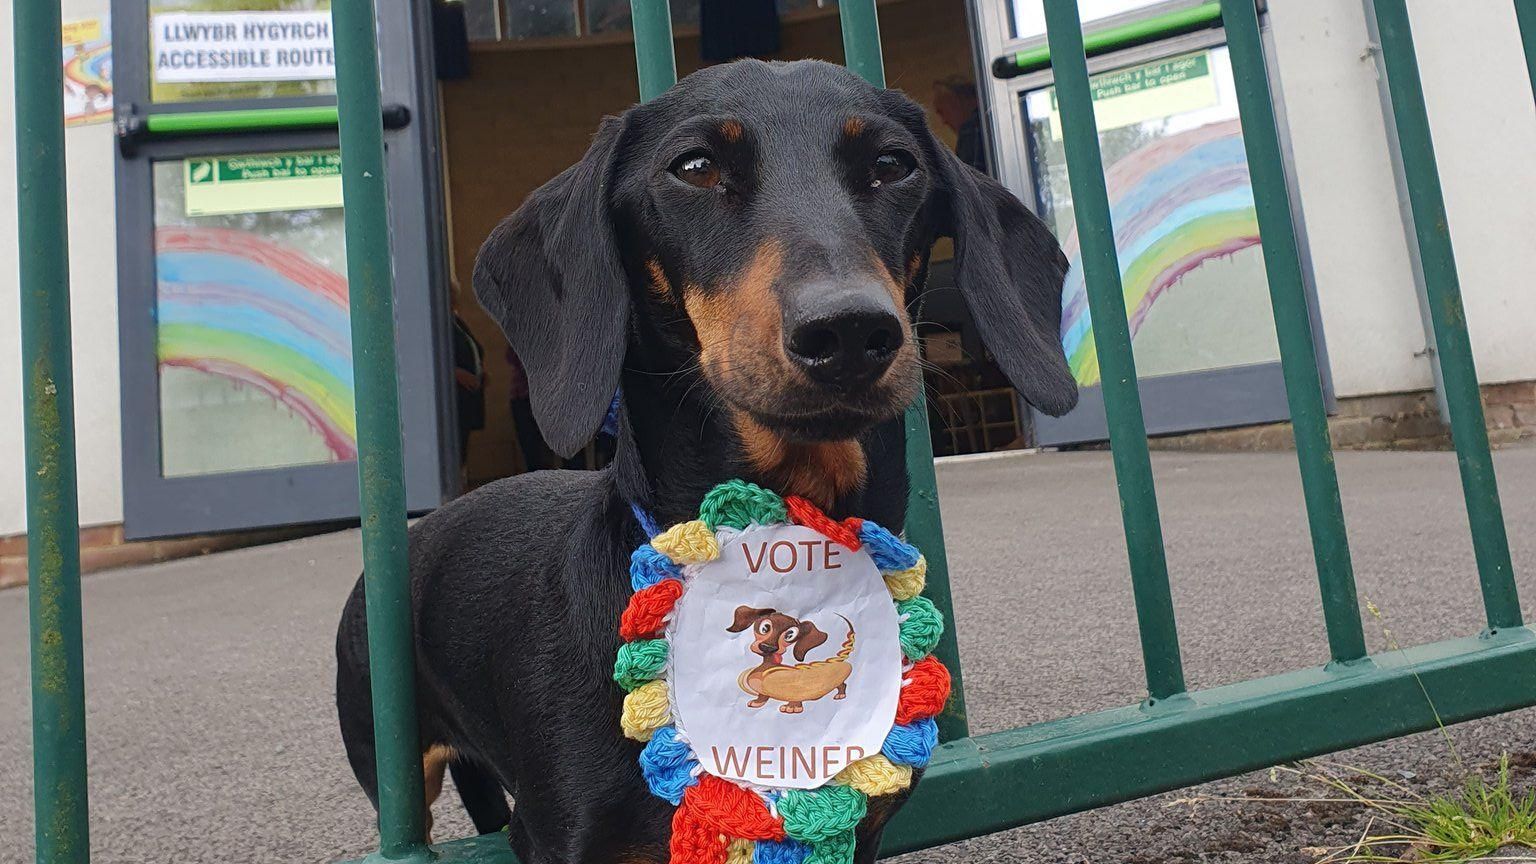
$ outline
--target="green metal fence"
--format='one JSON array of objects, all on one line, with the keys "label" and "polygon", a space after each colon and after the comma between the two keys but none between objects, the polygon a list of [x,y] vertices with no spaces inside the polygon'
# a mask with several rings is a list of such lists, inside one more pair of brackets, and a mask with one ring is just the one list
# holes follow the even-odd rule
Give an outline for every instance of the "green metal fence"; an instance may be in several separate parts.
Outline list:
[{"label": "green metal fence", "polygon": [[[975,737],[968,735],[953,627],[938,653],[956,675],[955,695],[941,722],[945,741],[913,798],[890,827],[885,852],[911,851],[1291,760],[1536,704],[1536,638],[1521,617],[1404,0],[1375,0],[1374,8],[1435,331],[1488,626],[1481,634],[1370,656],[1365,647],[1254,0],[1219,0],[1237,88],[1328,638],[1314,668],[1197,692],[1186,690],[1087,75],[1084,40],[1075,0],[1047,0],[1048,48],[1029,62],[1053,64],[1119,489],[1149,698],[1138,705]],[[15,13],[18,162],[26,427],[37,860],[46,864],[81,864],[89,860],[77,517],[71,379],[58,4],[50,0],[16,0]],[[357,400],[363,540],[380,788],[380,860],[512,862],[504,837],[495,836],[424,846],[420,752],[413,703],[414,685],[377,57],[372,0],[333,0]],[[925,408],[917,403],[907,412],[908,466],[913,480],[907,532],[930,556],[928,595],[947,613],[951,608]],[[667,0],[632,0],[641,98],[653,98],[676,80]],[[875,0],[841,0],[847,65],[872,83],[884,85]],[[1524,22],[1532,0],[1519,0]]]}]

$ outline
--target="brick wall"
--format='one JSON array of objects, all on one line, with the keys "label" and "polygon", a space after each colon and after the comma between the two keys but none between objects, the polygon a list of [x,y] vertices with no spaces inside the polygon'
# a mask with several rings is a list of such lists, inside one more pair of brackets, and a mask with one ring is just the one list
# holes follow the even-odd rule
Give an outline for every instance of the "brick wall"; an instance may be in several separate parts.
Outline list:
[{"label": "brick wall", "polygon": [[[1435,396],[1431,390],[1340,399],[1335,412],[1329,419],[1330,435],[1334,449],[1448,449],[1451,445],[1450,437],[1439,416]],[[1536,381],[1483,385],[1482,398],[1490,442],[1495,447],[1536,440]],[[1282,450],[1294,447],[1289,422],[1207,431],[1151,439],[1152,449],[1214,451],[1259,450]]]}]

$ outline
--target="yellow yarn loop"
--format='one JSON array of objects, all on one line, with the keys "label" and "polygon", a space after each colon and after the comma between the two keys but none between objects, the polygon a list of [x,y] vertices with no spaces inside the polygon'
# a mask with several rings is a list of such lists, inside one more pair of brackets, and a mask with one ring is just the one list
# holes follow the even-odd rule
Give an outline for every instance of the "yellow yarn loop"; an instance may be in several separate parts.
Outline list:
[{"label": "yellow yarn loop", "polygon": [[910,599],[919,595],[925,586],[927,567],[926,557],[919,556],[916,565],[906,570],[892,572],[883,574],[884,581],[892,597],[897,601],[902,601]]},{"label": "yellow yarn loop", "polygon": [[682,565],[706,563],[719,557],[719,549],[714,533],[702,519],[676,524],[651,540],[651,546],[675,562]]},{"label": "yellow yarn loop", "polygon": [[885,755],[877,754],[852,763],[834,778],[835,783],[851,787],[870,797],[894,793],[910,787],[912,779],[912,766],[894,764]]},{"label": "yellow yarn loop", "polygon": [[755,843],[750,840],[737,838],[730,841],[727,850],[726,864],[752,864],[755,850]]},{"label": "yellow yarn loop", "polygon": [[649,741],[656,730],[671,723],[667,684],[665,680],[654,680],[628,693],[624,698],[621,719],[621,729],[626,737],[639,741]]}]

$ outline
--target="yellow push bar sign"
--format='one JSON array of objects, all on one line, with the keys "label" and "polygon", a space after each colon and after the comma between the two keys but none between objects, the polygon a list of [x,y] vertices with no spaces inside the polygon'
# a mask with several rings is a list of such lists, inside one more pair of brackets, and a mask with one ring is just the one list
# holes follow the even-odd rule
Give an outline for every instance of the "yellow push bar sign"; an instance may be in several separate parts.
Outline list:
[{"label": "yellow push bar sign", "polygon": [[187,217],[195,216],[333,208],[343,206],[339,150],[324,150],[189,158],[182,161]]}]

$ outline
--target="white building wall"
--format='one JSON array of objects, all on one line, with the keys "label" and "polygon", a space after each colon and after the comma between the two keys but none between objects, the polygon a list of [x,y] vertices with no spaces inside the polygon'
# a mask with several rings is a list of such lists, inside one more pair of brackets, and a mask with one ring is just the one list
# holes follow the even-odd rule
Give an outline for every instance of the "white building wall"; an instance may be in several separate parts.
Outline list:
[{"label": "white building wall", "polygon": [[[1428,388],[1432,381],[1391,165],[1362,5],[1354,0],[1270,0],[1271,22],[1334,386],[1340,397]],[[1512,3],[1454,0],[1411,0],[1409,6],[1479,377],[1484,383],[1536,379],[1536,290],[1530,274],[1536,273],[1536,163],[1536,114]]]},{"label": "white building wall", "polygon": [[[121,522],[122,518],[114,197],[113,138],[109,122],[66,129],[69,198],[74,372],[81,518],[86,525]],[[0,14],[0,103],[0,537],[25,531],[23,441],[17,240],[14,90],[10,2]],[[107,18],[110,0],[64,0],[64,19]]]}]

